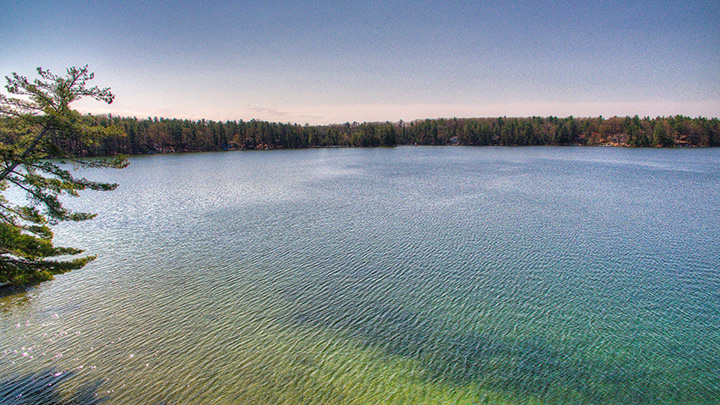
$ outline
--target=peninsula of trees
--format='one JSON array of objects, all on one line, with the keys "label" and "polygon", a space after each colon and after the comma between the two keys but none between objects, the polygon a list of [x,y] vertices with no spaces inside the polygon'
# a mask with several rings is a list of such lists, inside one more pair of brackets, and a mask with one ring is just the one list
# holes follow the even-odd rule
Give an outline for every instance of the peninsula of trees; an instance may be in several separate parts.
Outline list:
[{"label": "peninsula of trees", "polygon": [[[600,145],[638,147],[720,146],[720,118],[694,118],[681,116],[649,118],[631,117],[592,118],[558,117],[443,119],[432,119],[403,122],[350,123],[318,126],[276,123],[255,120],[218,122],[205,120],[188,120],[157,118],[140,119],[105,115],[85,115],[86,125],[118,128],[117,135],[103,138],[93,145],[67,138],[54,140],[76,156],[104,156],[227,150],[329,147],[361,147],[407,145],[480,145],[502,146],[551,145]],[[0,139],[0,142],[13,143],[8,139]]]}]

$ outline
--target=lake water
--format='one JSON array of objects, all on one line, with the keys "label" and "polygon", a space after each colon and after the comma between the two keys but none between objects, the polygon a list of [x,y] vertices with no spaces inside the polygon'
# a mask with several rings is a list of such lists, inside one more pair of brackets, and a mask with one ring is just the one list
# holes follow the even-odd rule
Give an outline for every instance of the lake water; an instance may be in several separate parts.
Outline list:
[{"label": "lake water", "polygon": [[685,149],[400,147],[389,149],[338,149],[139,156],[123,171],[89,171],[86,176],[121,183],[114,193],[88,193],[68,205],[100,214],[94,221],[57,226],[57,244],[82,247],[99,258],[84,269],[56,277],[53,281],[0,296],[0,402],[251,403],[451,403],[501,402],[632,403],[704,403],[720,401],[720,149]]}]

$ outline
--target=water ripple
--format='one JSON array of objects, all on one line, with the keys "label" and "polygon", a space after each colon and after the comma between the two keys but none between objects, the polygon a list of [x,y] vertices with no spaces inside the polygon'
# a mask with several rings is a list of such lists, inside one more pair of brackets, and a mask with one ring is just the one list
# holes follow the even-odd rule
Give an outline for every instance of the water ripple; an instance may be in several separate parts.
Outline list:
[{"label": "water ripple", "polygon": [[7,293],[0,300],[0,402],[32,403],[43,397],[51,402],[268,403],[475,403],[480,402],[659,403],[708,403],[720,398],[720,259],[713,245],[720,238],[717,206],[720,175],[697,169],[696,160],[720,161],[716,150],[674,152],[547,148],[398,148],[392,149],[209,154],[134,158],[127,171],[108,175],[122,186],[116,192],[75,202],[101,212],[97,221],[64,226],[57,231],[63,245],[81,246],[100,256],[89,267],[35,287]]}]

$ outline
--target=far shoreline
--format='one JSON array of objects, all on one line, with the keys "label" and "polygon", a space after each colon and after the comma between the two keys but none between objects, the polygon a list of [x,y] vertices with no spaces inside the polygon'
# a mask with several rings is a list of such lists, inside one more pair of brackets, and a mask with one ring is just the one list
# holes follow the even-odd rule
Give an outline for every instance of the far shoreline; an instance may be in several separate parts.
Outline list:
[{"label": "far shoreline", "polygon": [[117,128],[117,135],[102,139],[97,145],[74,148],[72,143],[66,146],[73,157],[97,157],[123,155],[132,156],[156,154],[240,150],[264,150],[362,147],[423,146],[588,146],[637,148],[642,147],[682,148],[687,147],[720,147],[720,118],[692,118],[679,115],[668,117],[601,117],[577,118],[573,117],[483,118],[442,118],[411,121],[349,123],[317,126],[278,123],[254,120],[217,122],[205,120],[188,120],[157,118],[140,119],[107,115],[86,115],[81,117],[89,124]]}]

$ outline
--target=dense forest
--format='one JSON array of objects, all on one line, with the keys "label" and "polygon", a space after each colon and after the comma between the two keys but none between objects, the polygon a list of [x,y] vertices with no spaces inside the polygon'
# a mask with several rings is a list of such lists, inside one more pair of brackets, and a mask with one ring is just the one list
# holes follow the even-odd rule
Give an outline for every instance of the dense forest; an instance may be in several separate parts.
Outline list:
[{"label": "dense forest", "polygon": [[[681,116],[650,118],[631,117],[591,118],[558,117],[446,119],[431,119],[408,122],[351,123],[317,126],[276,123],[255,120],[218,122],[155,118],[140,119],[123,117],[85,115],[88,124],[119,127],[118,135],[105,138],[91,148],[77,146],[70,140],[66,146],[78,156],[108,156],[120,154],[135,155],[139,154],[246,149],[308,148],[315,147],[361,147],[407,145],[501,145],[510,146],[539,145],[601,145],[639,147],[720,146],[720,120]],[[13,142],[9,138],[0,141]]]}]

